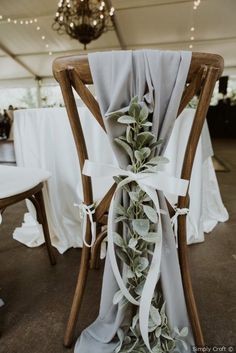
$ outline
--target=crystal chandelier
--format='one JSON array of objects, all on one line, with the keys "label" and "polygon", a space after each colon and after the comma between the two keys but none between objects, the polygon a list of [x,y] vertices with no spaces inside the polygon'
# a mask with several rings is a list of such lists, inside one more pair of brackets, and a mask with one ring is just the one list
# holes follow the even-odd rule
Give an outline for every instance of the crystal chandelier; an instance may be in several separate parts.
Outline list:
[{"label": "crystal chandelier", "polygon": [[111,18],[115,12],[113,7],[108,8],[108,7],[104,1],[96,0],[60,0],[58,4],[58,8],[56,13],[52,27],[55,30],[60,34],[64,34],[66,33],[71,37],[78,40],[84,45],[84,49],[86,49],[86,45],[92,41],[98,38],[105,32],[113,28]]}]

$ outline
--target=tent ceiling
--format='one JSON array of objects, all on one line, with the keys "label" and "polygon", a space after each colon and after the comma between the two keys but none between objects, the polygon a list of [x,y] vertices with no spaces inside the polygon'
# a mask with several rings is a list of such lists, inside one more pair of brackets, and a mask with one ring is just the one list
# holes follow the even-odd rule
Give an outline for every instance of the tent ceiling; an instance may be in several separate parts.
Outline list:
[{"label": "tent ceiling", "polygon": [[[20,19],[37,18],[40,31],[36,31],[36,25],[23,25],[4,22],[0,24],[0,80],[31,77],[33,72],[35,76],[44,77],[52,77],[51,65],[54,58],[63,55],[83,53],[83,49],[81,44],[65,35],[60,36],[52,30],[51,26],[57,6],[58,0],[10,0],[0,0],[0,14],[5,18]],[[123,40],[127,49],[135,49],[144,47],[174,50],[188,50],[190,42],[189,40],[193,14],[193,0],[112,0],[113,5],[116,9],[116,16]],[[202,0],[199,8],[194,13],[194,23],[196,30],[194,34],[194,51],[212,52],[220,54],[225,58],[226,73],[236,73],[236,23],[235,19],[236,7],[236,0]],[[89,51],[119,49],[120,45],[115,31],[109,31],[89,45]],[[13,60],[14,57],[28,67],[29,71]],[[45,40],[40,39],[42,35],[46,36]],[[44,47],[48,42],[49,48]],[[48,55],[49,50],[54,54]],[[11,58],[8,53],[12,54]]]}]

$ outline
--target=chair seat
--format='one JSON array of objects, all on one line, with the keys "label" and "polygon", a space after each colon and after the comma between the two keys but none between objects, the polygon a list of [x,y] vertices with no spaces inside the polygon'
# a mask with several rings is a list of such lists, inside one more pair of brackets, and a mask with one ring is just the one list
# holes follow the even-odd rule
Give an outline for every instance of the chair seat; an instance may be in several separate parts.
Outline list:
[{"label": "chair seat", "polygon": [[48,171],[40,169],[28,168],[23,168],[14,166],[10,166],[0,165],[0,199],[7,198],[27,191],[36,186],[41,182],[45,181],[52,175]]}]

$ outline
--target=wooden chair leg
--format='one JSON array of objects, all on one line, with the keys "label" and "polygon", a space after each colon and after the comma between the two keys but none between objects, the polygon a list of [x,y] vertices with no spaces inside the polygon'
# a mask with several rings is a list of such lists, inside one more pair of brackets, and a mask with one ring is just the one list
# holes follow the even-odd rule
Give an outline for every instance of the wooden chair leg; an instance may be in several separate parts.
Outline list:
[{"label": "wooden chair leg", "polygon": [[36,209],[37,217],[38,222],[42,225],[43,229],[44,236],[48,254],[51,265],[55,265],[56,263],[55,253],[51,243],[50,235],[48,225],[45,208],[44,200],[42,190],[38,191],[33,197],[29,197],[30,200],[34,205]]},{"label": "wooden chair leg", "polygon": [[186,215],[182,215],[184,216],[179,216],[178,223],[178,247],[179,259],[182,276],[183,285],[187,308],[191,324],[196,346],[201,347],[205,345],[201,327],[199,317],[195,300],[192,286],[188,260],[188,251],[186,241],[186,237],[187,233],[186,228]]},{"label": "wooden chair leg", "polygon": [[77,321],[79,312],[81,305],[84,292],[89,268],[90,254],[90,248],[84,246],[82,250],[80,266],[80,268],[73,300],[69,317],[65,333],[64,340],[64,345],[69,348],[72,344],[74,335],[75,328]]}]

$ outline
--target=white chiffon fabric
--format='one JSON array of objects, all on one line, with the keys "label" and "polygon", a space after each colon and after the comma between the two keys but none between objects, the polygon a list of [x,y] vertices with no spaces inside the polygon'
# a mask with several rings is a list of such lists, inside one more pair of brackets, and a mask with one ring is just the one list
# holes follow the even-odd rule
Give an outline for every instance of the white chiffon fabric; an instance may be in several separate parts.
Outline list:
[{"label": "white chiffon fabric", "polygon": [[[64,108],[44,108],[40,109],[15,110],[14,137],[17,165],[24,167],[42,168],[49,170],[52,175],[44,191],[47,213],[53,245],[57,248],[60,253],[64,253],[69,247],[82,247],[82,234],[81,221],[78,210],[73,205],[83,200],[83,196],[79,164],[67,115]],[[197,151],[193,168],[193,173],[190,188],[190,216],[187,223],[189,244],[204,241],[204,232],[210,232],[218,222],[225,222],[228,218],[228,214],[222,202],[218,185],[211,159],[212,149],[207,127],[205,126]],[[88,152],[91,160],[116,165],[117,162],[108,140],[100,126],[85,107],[78,107],[86,139],[93,142],[88,144]],[[167,171],[173,175],[180,176],[183,155],[195,110],[186,108],[175,123],[165,154],[170,159],[170,163],[166,165]],[[44,240],[41,228],[35,219],[33,208],[29,205],[30,213],[26,214],[22,227],[18,227],[14,233],[14,238],[30,247],[38,246],[42,244]],[[113,182],[110,178],[96,180],[93,189],[96,200],[100,200]],[[177,202],[172,196],[172,203]],[[178,145],[178,153],[175,152]],[[192,222],[188,221],[191,217]]]}]

